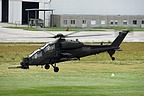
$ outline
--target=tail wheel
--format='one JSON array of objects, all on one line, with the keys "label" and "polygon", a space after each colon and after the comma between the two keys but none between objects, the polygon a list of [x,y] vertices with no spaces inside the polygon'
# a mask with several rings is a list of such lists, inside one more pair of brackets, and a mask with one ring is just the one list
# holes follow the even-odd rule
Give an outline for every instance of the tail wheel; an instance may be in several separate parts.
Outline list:
[{"label": "tail wheel", "polygon": [[108,51],[108,52],[110,56],[113,61],[115,60],[115,56],[114,58],[113,55],[115,52],[115,50],[112,50]]},{"label": "tail wheel", "polygon": [[115,58],[116,57],[111,57],[114,62]]},{"label": "tail wheel", "polygon": [[54,72],[58,72],[59,70],[59,68],[58,67],[54,67]]},{"label": "tail wheel", "polygon": [[45,69],[49,69],[50,67],[49,63],[48,65],[47,63],[45,66]]}]

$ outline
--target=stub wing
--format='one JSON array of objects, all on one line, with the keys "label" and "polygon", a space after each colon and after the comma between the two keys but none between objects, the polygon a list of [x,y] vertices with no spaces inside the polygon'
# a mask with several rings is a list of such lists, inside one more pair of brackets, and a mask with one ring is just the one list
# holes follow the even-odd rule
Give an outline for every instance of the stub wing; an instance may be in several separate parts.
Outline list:
[{"label": "stub wing", "polygon": [[68,57],[66,56],[70,57],[73,55],[69,53],[60,53],[61,56]]}]

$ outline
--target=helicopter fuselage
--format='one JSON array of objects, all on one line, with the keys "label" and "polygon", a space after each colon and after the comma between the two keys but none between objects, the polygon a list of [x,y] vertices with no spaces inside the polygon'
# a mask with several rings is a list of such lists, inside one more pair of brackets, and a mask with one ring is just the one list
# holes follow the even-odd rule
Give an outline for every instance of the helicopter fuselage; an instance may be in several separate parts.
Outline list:
[{"label": "helicopter fuselage", "polygon": [[[70,40],[61,39],[53,43],[48,43],[43,47],[42,47],[39,49],[30,54],[28,57],[24,58],[21,64],[24,66],[25,66],[26,69],[29,68],[29,65],[35,65],[39,66],[37,65],[54,64],[60,62],[62,62],[72,60],[80,60],[81,57],[84,57],[89,55],[98,54],[102,52],[108,51],[111,50],[116,49],[115,47],[111,47],[111,45],[85,45],[84,43],[80,42],[77,40],[76,41]],[[119,47],[116,48],[119,49]]]}]

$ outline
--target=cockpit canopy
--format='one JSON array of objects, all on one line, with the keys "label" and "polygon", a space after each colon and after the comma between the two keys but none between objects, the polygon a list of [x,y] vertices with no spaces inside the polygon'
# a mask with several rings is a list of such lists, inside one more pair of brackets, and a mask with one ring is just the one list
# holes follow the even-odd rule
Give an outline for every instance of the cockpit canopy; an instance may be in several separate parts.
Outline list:
[{"label": "cockpit canopy", "polygon": [[43,55],[44,54],[48,52],[53,52],[51,51],[55,50],[55,45],[53,44],[48,43],[44,45],[44,46],[37,50],[31,53],[28,57],[32,59],[37,59],[42,57]]}]

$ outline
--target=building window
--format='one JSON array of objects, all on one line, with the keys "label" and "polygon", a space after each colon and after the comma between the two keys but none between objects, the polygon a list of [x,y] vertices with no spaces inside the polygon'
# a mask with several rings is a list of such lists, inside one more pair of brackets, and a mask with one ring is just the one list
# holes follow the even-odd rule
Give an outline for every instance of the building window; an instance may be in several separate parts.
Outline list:
[{"label": "building window", "polygon": [[123,20],[123,25],[128,25],[128,21],[127,20]]},{"label": "building window", "polygon": [[87,21],[86,20],[82,20],[82,26],[83,28],[87,27]]},{"label": "building window", "polygon": [[118,20],[115,20],[115,25],[118,25]]},{"label": "building window", "polygon": [[111,25],[114,25],[114,21],[112,19],[110,22]]},{"label": "building window", "polygon": [[66,25],[68,24],[68,20],[63,20],[63,24]]},{"label": "building window", "polygon": [[76,21],[75,20],[71,20],[71,24],[74,25],[76,24]]},{"label": "building window", "polygon": [[142,20],[141,24],[144,24],[144,20]]},{"label": "building window", "polygon": [[91,23],[91,25],[96,25],[96,21],[94,20],[92,20]]},{"label": "building window", "polygon": [[107,24],[106,23],[103,19],[101,22],[101,25]]},{"label": "building window", "polygon": [[137,20],[133,20],[133,25],[137,25]]},{"label": "building window", "polygon": [[82,20],[82,24],[86,24],[86,20]]}]

